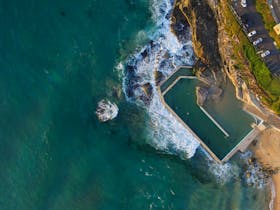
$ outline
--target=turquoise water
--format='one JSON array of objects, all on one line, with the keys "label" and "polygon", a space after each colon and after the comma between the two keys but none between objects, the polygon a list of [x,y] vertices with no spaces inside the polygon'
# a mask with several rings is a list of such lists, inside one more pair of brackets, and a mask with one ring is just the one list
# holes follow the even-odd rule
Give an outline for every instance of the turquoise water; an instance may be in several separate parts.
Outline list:
[{"label": "turquoise water", "polygon": [[[241,167],[222,173],[223,168],[209,166],[205,156],[199,149],[192,159],[182,160],[176,156],[166,154],[162,151],[155,149],[148,144],[147,131],[149,116],[144,109],[126,101],[124,97],[117,98],[115,92],[121,90],[122,82],[114,68],[118,62],[135,50],[141,40],[137,39],[140,30],[149,30],[153,25],[149,8],[150,2],[143,0],[112,0],[106,1],[90,0],[76,1],[70,0],[50,1],[39,1],[31,0],[21,1],[1,1],[0,64],[0,204],[2,210],[60,210],[65,209],[69,210],[156,209],[220,210],[237,209],[267,209],[269,197],[267,192],[268,188],[260,189],[247,185],[242,178],[243,172]],[[120,109],[118,118],[108,123],[100,124],[94,113],[98,101],[105,97],[117,103]],[[231,176],[232,170],[237,174],[225,182],[219,182],[225,176]]]},{"label": "turquoise water", "polygon": [[181,68],[176,72],[172,75],[172,76],[162,83],[160,87],[162,93],[163,92],[180,76],[194,76],[192,69],[186,68]]},{"label": "turquoise water", "polygon": [[166,102],[178,115],[206,144],[216,155],[221,160],[249,133],[252,129],[251,124],[255,122],[253,117],[242,110],[242,105],[235,97],[232,85],[228,84],[224,89],[225,90],[221,98],[215,101],[210,101],[203,106],[208,112],[228,134],[228,138],[209,118],[199,107],[196,102],[196,98],[195,89],[199,83],[199,81],[195,79],[180,79],[173,87],[173,88],[166,93],[164,97]]}]

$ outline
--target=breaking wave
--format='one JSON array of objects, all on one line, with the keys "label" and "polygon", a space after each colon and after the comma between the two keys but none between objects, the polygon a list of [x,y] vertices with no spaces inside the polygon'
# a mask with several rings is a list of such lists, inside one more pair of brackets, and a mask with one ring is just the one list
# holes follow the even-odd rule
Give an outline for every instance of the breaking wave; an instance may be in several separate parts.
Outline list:
[{"label": "breaking wave", "polygon": [[243,177],[245,181],[248,185],[253,186],[256,188],[260,189],[262,188],[271,182],[270,178],[266,174],[262,169],[262,167],[259,162],[257,162],[253,157],[253,153],[250,151],[248,151],[240,155],[240,158],[244,161],[246,165],[246,169],[244,172]]},{"label": "breaking wave", "polygon": [[[127,59],[116,64],[116,69],[123,79],[123,91],[127,100],[145,108],[149,115],[150,119],[148,123],[148,135],[149,143],[156,149],[171,154],[177,155],[184,159],[193,157],[198,147],[202,150],[205,155],[205,162],[207,170],[214,176],[218,183],[223,184],[227,183],[231,180],[240,177],[240,167],[234,163],[227,163],[222,165],[215,162],[203,148],[199,147],[199,143],[191,133],[183,127],[165,107],[162,103],[156,87],[158,74],[164,79],[171,74],[180,66],[191,65],[195,62],[195,58],[193,52],[191,40],[191,34],[189,30],[178,39],[171,30],[171,15],[173,2],[168,0],[151,0],[150,10],[152,11],[152,16],[155,26],[147,31],[143,30],[139,31],[136,37],[136,42],[143,43],[144,39],[151,40],[143,47],[139,48],[134,54],[130,55]],[[243,176],[247,183],[255,186],[260,189],[263,185],[263,179],[258,176],[251,176],[250,178]],[[256,174],[251,167],[250,170],[251,174]]]},{"label": "breaking wave", "polygon": [[[174,72],[179,66],[192,65],[195,61],[191,40],[191,34],[188,28],[184,28],[184,33],[177,38],[171,30],[171,15],[173,2],[166,0],[158,1],[152,0],[150,8],[153,14],[152,18],[156,26],[148,31],[140,30],[141,37],[148,37],[149,42],[145,46],[138,49],[135,53],[131,55],[123,62],[116,64],[116,71],[122,72],[123,84],[123,90],[127,101],[138,104],[146,109],[150,118],[148,122],[148,143],[158,150],[162,151],[169,154],[174,154],[179,156],[183,159],[193,158],[198,146],[205,155],[204,159],[207,166],[204,169],[211,173],[220,184],[224,184],[235,178],[239,177],[240,169],[236,164],[228,163],[222,165],[215,162],[203,148],[199,147],[199,143],[195,138],[165,107],[162,103],[156,87],[158,74],[164,79]],[[140,35],[137,35],[137,40]]]},{"label": "breaking wave", "polygon": [[138,104],[144,107],[150,115],[149,128],[149,143],[157,149],[168,153],[178,155],[182,158],[189,158],[193,156],[199,144],[189,131],[186,130],[162,104],[156,88],[156,78],[155,73],[160,74],[162,78],[166,77],[172,73],[178,66],[193,64],[194,60],[192,45],[189,30],[185,35],[182,40],[178,40],[176,36],[172,32],[170,27],[171,21],[171,15],[173,2],[165,0],[160,2],[153,0],[150,8],[153,14],[152,18],[155,23],[155,27],[151,32],[147,32],[150,41],[146,46],[142,47],[139,51],[132,55],[123,63],[117,65],[118,69],[123,68],[124,75],[123,80],[123,88],[127,100]]}]

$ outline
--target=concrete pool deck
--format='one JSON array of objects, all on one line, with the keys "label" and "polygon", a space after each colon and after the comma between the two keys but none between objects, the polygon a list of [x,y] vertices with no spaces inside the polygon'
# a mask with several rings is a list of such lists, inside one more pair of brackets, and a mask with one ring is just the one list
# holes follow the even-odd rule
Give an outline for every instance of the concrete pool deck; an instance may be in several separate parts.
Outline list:
[{"label": "concrete pool deck", "polygon": [[[225,156],[219,158],[215,153],[206,143],[200,136],[200,134],[195,132],[175,111],[170,105],[168,105],[164,97],[180,80],[189,79],[189,80],[198,79],[197,77],[193,76],[187,76],[181,75],[177,77],[174,81],[170,84],[163,90],[161,88],[173,75],[183,68],[191,70],[193,68],[189,66],[185,66],[177,69],[166,79],[157,86],[157,89],[160,96],[160,100],[166,108],[184,127],[196,138],[201,145],[212,158],[219,163],[224,163],[230,159],[234,154],[239,151],[244,152],[246,149],[259,133],[265,128],[262,119],[259,124],[251,124],[252,129],[239,141],[237,143]],[[229,137],[230,135],[224,127],[219,124],[213,116],[207,111],[204,108],[197,105],[200,109],[222,133],[223,133],[225,137]],[[221,146],[224,143],[220,142]]]}]

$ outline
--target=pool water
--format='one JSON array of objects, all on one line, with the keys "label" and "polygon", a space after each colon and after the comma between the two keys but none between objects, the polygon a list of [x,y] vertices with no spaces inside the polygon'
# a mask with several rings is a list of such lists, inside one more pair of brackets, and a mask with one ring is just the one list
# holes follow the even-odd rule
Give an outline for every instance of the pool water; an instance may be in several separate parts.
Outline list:
[{"label": "pool water", "polygon": [[253,117],[242,110],[242,105],[235,97],[232,85],[228,83],[224,88],[224,92],[221,98],[215,101],[210,101],[205,104],[205,109],[222,127],[230,136],[226,136],[209,118],[199,107],[196,102],[195,88],[201,82],[196,79],[187,79],[181,78],[164,96],[166,102],[187,125],[191,128],[216,155],[221,160],[249,133],[252,129],[251,124],[256,121]]}]

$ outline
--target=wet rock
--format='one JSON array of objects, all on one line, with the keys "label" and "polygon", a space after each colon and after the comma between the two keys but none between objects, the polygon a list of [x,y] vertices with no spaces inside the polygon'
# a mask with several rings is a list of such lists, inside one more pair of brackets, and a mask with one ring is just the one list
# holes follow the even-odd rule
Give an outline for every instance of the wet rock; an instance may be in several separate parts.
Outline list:
[{"label": "wet rock", "polygon": [[147,48],[141,52],[141,56],[143,57],[144,60],[148,55],[148,52]]},{"label": "wet rock", "polygon": [[126,71],[130,74],[133,74],[135,70],[134,67],[134,66],[128,64],[126,67]]},{"label": "wet rock", "polygon": [[151,84],[150,83],[146,83],[140,86],[142,93],[138,96],[138,100],[139,99],[147,106],[149,105],[152,98],[153,90],[153,88]]},{"label": "wet rock", "polygon": [[147,84],[142,85],[142,89],[146,97],[150,98],[152,95],[152,91],[153,89],[151,84],[149,83],[145,83]]},{"label": "wet rock", "polygon": [[246,173],[246,178],[250,178],[251,177],[251,173],[249,172]]},{"label": "wet rock", "polygon": [[199,106],[203,106],[207,98],[208,94],[208,92],[207,88],[205,88],[197,86],[196,89],[196,93],[197,103]]},{"label": "wet rock", "polygon": [[99,100],[97,107],[96,112],[95,112],[99,120],[99,121],[104,122],[111,120],[117,117],[119,109],[118,109],[117,105],[113,103],[108,100],[104,99],[103,98],[100,102]]},{"label": "wet rock", "polygon": [[188,30],[189,32],[189,24],[187,20],[184,15],[179,8],[180,7],[175,7],[173,11],[173,15],[171,27],[174,33],[175,33],[179,40],[183,42],[188,41],[189,37],[190,39],[189,35]]},{"label": "wet rock", "polygon": [[173,14],[174,20],[172,26],[174,31],[176,35],[180,38],[186,29],[187,25],[186,20],[192,29],[192,39],[195,53],[200,60],[211,70],[218,71],[221,69],[222,64],[221,57],[219,52],[218,37],[218,27],[217,22],[214,11],[212,10],[207,1],[203,0],[178,0]]},{"label": "wet rock", "polygon": [[215,86],[213,86],[209,88],[208,93],[209,93],[208,95],[208,99],[212,100],[216,100],[220,98],[223,92],[224,91],[220,88]]},{"label": "wet rock", "polygon": [[150,47],[154,47],[155,45],[155,43],[152,39],[150,42]]},{"label": "wet rock", "polygon": [[165,77],[162,72],[158,71],[155,71],[154,74],[156,85],[160,84],[164,79]]}]

